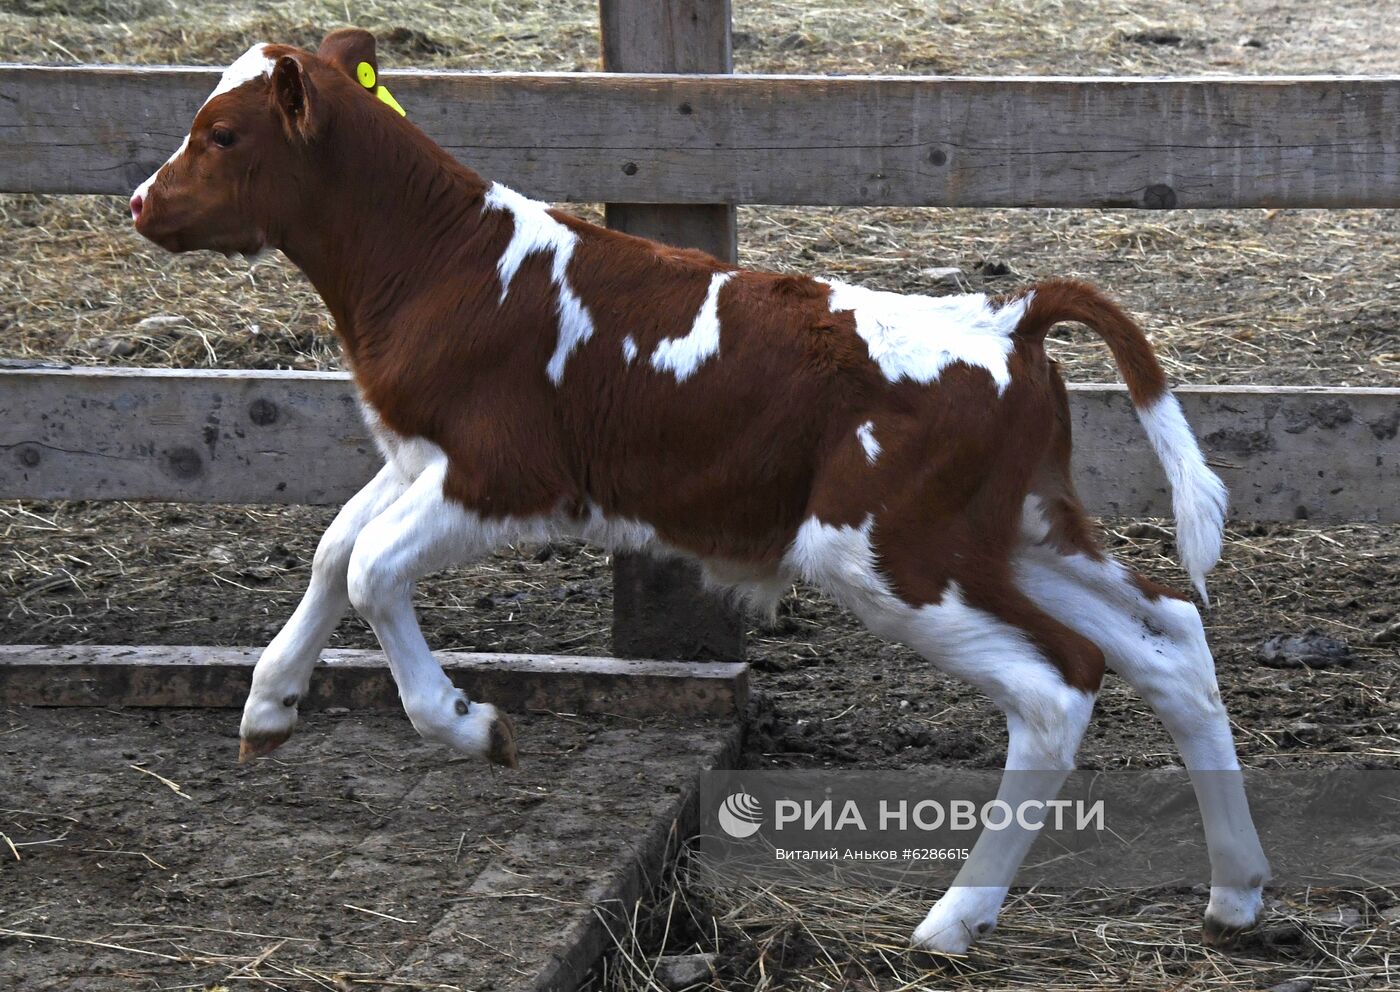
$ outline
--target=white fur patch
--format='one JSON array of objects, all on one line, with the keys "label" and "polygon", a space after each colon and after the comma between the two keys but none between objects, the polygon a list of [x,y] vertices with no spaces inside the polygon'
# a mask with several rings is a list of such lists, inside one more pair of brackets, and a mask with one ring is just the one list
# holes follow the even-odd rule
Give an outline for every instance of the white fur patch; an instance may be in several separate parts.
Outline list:
[{"label": "white fur patch", "polygon": [[561,517],[556,519],[553,525],[559,532],[600,546],[610,551],[639,551],[656,547],[658,543],[656,532],[652,526],[641,521],[623,517],[609,517],[595,504],[589,503],[588,516],[580,520]]},{"label": "white fur patch", "polygon": [[[650,525],[634,519],[606,516],[599,506],[589,503],[585,517],[573,517],[561,511],[552,514],[526,518],[492,518],[494,529],[491,533],[500,544],[522,541],[543,541],[558,537],[575,537],[600,546],[610,551],[634,551],[657,547],[657,535]],[[362,415],[386,461],[405,482],[411,482],[438,463],[447,462],[446,452],[428,439],[400,435],[387,427],[374,409],[361,399]]]},{"label": "white fur patch", "polygon": [[874,435],[874,422],[867,420],[856,429],[856,436],[865,453],[867,461],[871,466],[875,464],[882,450],[881,445]]},{"label": "white fur patch", "polygon": [[409,483],[424,472],[431,464],[446,457],[441,448],[421,437],[407,437],[394,432],[385,425],[376,410],[361,398],[359,402],[362,416],[379,450],[388,465],[395,469],[401,479]]},{"label": "white fur patch", "polygon": [[269,46],[264,43],[259,43],[252,46],[225,70],[220,81],[205,101],[205,105],[218,96],[231,91],[244,84],[263,76],[269,76],[275,66],[275,59],[269,57],[265,52]]},{"label": "white fur patch", "polygon": [[1139,419],[1171,485],[1177,530],[1177,543],[1182,564],[1205,603],[1209,604],[1204,577],[1220,558],[1228,496],[1225,485],[1208,466],[1176,398],[1169,393],[1165,393],[1152,404],[1137,410]]},{"label": "white fur patch", "polygon": [[1020,630],[983,610],[967,605],[957,582],[950,582],[937,603],[913,607],[897,597],[880,571],[872,541],[873,517],[868,515],[860,526],[833,526],[811,517],[802,524],[783,561],[787,568],[817,586],[853,612],[877,635],[908,644],[949,674],[963,679],[985,691],[1003,710],[1018,712],[1039,733],[1056,739],[1058,715],[1069,709],[1078,709],[1085,694],[1068,686],[1059,672]]},{"label": "white fur patch", "polygon": [[1039,544],[1043,542],[1049,537],[1051,528],[1049,521],[1045,514],[1042,500],[1036,494],[1030,494],[1025,499],[1022,510],[1021,531],[1022,540],[1030,544]]},{"label": "white fur patch", "polygon": [[860,526],[827,524],[814,517],[807,519],[800,527],[784,558],[784,564],[791,571],[826,592],[857,615],[870,610],[894,610],[904,605],[893,594],[879,571],[871,538],[874,522],[873,515],[867,515]]},{"label": "white fur patch", "polygon": [[559,323],[557,345],[546,367],[547,375],[556,386],[561,383],[568,357],[593,336],[594,325],[590,314],[572,288],[567,277],[567,268],[578,241],[576,234],[549,214],[546,204],[531,199],[498,183],[492,183],[485,196],[486,209],[509,211],[514,223],[512,238],[497,264],[501,287],[501,303],[506,300],[512,281],[523,261],[532,253],[552,254],[552,281],[557,290]]},{"label": "white fur patch", "polygon": [[827,279],[830,289],[829,307],[834,312],[853,311],[858,334],[865,340],[870,355],[891,383],[905,377],[924,384],[935,380],[947,366],[957,362],[987,370],[1001,394],[1010,383],[1008,360],[1013,347],[1013,333],[1034,294],[1026,295],[996,310],[985,294],[973,294],[936,297],[873,290]]},{"label": "white fur patch", "polygon": [[719,272],[712,275],[707,293],[694,319],[691,330],[683,337],[665,339],[658,344],[650,358],[652,366],[660,371],[671,371],[679,383],[693,374],[701,364],[720,352],[720,324],[718,314],[718,302],[721,289],[734,272]]},{"label": "white fur patch", "polygon": [[1211,770],[1238,768],[1215,676],[1214,666],[1197,610],[1188,603],[1168,597],[1151,600],[1133,583],[1125,566],[1112,559],[1096,561],[1083,554],[1065,554],[1046,546],[1025,546],[1013,561],[1016,586],[1039,608],[1096,644],[1105,654],[1108,668],[1123,675],[1154,703],[1174,712],[1197,714],[1189,718],[1192,749],[1206,757]]},{"label": "white fur patch", "polygon": [[622,342],[622,349],[625,362],[630,365],[634,362],[637,357],[639,350],[635,340],[631,335],[627,335]]},{"label": "white fur patch", "polygon": [[706,559],[701,562],[702,580],[707,588],[726,594],[771,622],[776,619],[776,609],[783,596],[792,584],[793,576],[782,567],[770,568],[756,567],[747,563],[716,559]]}]

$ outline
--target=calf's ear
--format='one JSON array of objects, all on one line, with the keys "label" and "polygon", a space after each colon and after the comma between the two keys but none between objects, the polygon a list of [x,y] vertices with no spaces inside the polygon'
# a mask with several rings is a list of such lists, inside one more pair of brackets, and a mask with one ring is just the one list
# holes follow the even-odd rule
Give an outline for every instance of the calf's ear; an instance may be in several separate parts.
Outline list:
[{"label": "calf's ear", "polygon": [[[373,88],[379,72],[375,38],[370,32],[357,28],[338,29],[325,37],[318,51],[319,57],[337,67],[366,88]],[[369,68],[368,74],[359,67],[366,63]]]},{"label": "calf's ear", "polygon": [[278,58],[272,71],[272,88],[275,102],[289,134],[295,137],[310,138],[312,134],[312,104],[314,97],[311,82],[301,63],[293,56],[285,55]]}]

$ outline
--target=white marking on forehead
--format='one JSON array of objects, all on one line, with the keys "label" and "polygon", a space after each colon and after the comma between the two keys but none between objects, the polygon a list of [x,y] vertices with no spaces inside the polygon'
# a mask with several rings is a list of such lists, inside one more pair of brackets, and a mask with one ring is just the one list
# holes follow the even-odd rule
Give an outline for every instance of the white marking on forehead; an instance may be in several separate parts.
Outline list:
[{"label": "white marking on forehead", "polygon": [[[276,62],[265,54],[269,46],[260,42],[251,47],[226,69],[216,87],[201,105],[201,109],[216,97],[261,76],[270,74]],[[134,195],[146,198],[161,170],[181,156],[188,149],[189,138],[188,133],[173,154],[135,189]]]},{"label": "white marking on forehead", "polygon": [[556,387],[562,380],[565,365],[571,353],[591,338],[594,328],[590,313],[573,290],[567,278],[567,269],[578,240],[578,235],[549,214],[546,204],[531,199],[498,183],[493,183],[485,194],[486,210],[507,210],[513,217],[513,235],[497,264],[501,287],[501,303],[505,302],[512,282],[520,266],[529,255],[539,252],[552,254],[552,282],[557,289],[559,318],[557,345],[545,371]]},{"label": "white marking on forehead", "polygon": [[635,360],[638,354],[638,347],[635,340],[631,335],[627,335],[622,342],[622,349],[625,361],[629,366]]},{"label": "white marking on forehead", "polygon": [[869,464],[874,465],[882,450],[880,443],[875,437],[873,432],[874,426],[873,421],[867,420],[856,428],[856,435],[865,452],[866,458]]},{"label": "white marking on forehead", "polygon": [[269,47],[266,43],[259,43],[252,46],[226,69],[220,81],[204,103],[206,105],[218,96],[231,91],[246,83],[263,76],[270,76],[276,61],[266,54]]},{"label": "white marking on forehead", "polygon": [[865,340],[870,355],[891,383],[905,377],[924,384],[935,380],[948,365],[959,362],[987,370],[1001,394],[1010,383],[1008,360],[1013,347],[1013,333],[1033,296],[1032,292],[997,310],[983,293],[937,297],[878,291],[826,279],[831,288],[829,304],[831,311],[854,311],[857,333]]},{"label": "white marking on forehead", "polygon": [[720,323],[718,313],[719,294],[725,283],[733,276],[734,272],[719,272],[712,275],[707,293],[694,319],[691,330],[683,337],[665,339],[658,344],[650,358],[653,367],[661,371],[671,371],[679,383],[688,378],[709,358],[718,354],[720,349]]}]

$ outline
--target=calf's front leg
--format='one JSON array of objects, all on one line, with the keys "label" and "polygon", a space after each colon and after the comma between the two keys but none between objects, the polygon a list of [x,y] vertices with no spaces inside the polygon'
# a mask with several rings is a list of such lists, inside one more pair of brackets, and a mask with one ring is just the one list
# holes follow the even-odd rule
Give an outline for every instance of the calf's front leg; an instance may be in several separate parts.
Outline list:
[{"label": "calf's front leg", "polygon": [[299,700],[304,696],[318,658],[349,605],[347,570],[354,544],[362,529],[406,490],[410,481],[388,464],[346,503],[322,536],[315,553],[310,584],[291,618],[265,649],[255,667],[250,692],[244,707],[240,730],[240,762],[272,752],[290,737],[297,721]]},{"label": "calf's front leg", "polygon": [[384,650],[407,714],[420,736],[512,768],[517,762],[513,728],[508,717],[489,704],[472,702],[450,680],[432,656],[410,603],[416,582],[423,575],[470,560],[520,534],[506,519],[486,520],[443,495],[447,464],[444,456],[430,464],[406,491],[362,530],[351,555],[348,573],[348,596],[358,612],[370,623]]}]

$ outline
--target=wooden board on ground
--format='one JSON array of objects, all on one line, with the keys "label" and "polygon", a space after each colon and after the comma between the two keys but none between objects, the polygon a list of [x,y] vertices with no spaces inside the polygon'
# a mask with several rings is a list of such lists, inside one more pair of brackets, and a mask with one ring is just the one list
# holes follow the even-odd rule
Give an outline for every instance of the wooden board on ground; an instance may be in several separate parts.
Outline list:
[{"label": "wooden board on ground", "polygon": [[[656,661],[590,657],[443,652],[435,655],[454,682],[474,700],[488,701],[514,712],[730,717],[743,713],[748,691],[747,667],[741,663]],[[0,705],[72,706],[241,707],[248,691],[259,648],[194,646],[0,645]],[[355,649],[326,649],[302,708],[311,711],[329,707],[399,711],[398,692],[381,652]]]},{"label": "wooden board on ground", "polygon": [[[421,72],[389,72],[386,79],[413,121],[465,163],[532,196],[549,200],[667,203],[1195,208],[1208,207],[1400,207],[1400,146],[1391,138],[1400,108],[1400,76],[1185,78],[691,76]],[[127,194],[173,152],[221,73],[221,68],[4,65],[0,67],[0,191]]]},{"label": "wooden board on ground", "polygon": [[[152,499],[188,502],[330,504],[343,502],[376,471],[380,461],[358,412],[347,375],[336,373],[114,369],[0,368],[0,498]],[[1232,490],[1232,513],[1248,519],[1400,522],[1400,388],[1221,386],[1176,389],[1209,458]],[[1167,485],[1121,386],[1079,385],[1070,389],[1076,452],[1076,477],[1089,509],[1098,514],[1169,516]]]},{"label": "wooden board on ground", "polygon": [[728,766],[737,742],[734,723],[531,715],[518,720],[522,764],[518,770],[490,773],[485,765],[420,740],[401,715],[312,713],[274,757],[236,767],[236,716],[196,711],[0,709],[0,795],[1,906],[0,986],[10,992],[79,987],[97,975],[122,976],[112,987],[229,986],[492,989],[496,992],[570,992],[610,945],[608,928],[620,934],[645,884],[659,879],[670,844],[694,832],[696,780],[702,768]]}]

